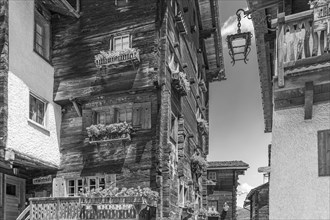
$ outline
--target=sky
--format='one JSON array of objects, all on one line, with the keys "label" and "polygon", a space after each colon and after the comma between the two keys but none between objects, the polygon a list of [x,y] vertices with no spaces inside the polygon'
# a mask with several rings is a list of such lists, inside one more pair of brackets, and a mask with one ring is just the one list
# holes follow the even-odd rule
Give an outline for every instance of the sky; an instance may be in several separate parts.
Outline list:
[{"label": "sky", "polygon": [[[225,65],[225,69],[227,80],[210,84],[210,151],[208,157],[208,161],[220,161],[241,160],[249,164],[249,168],[244,175],[239,176],[239,185],[238,190],[244,193],[238,197],[237,205],[242,207],[247,194],[251,189],[259,185],[263,184],[263,175],[257,172],[258,167],[268,166],[268,146],[271,142],[271,134],[264,134],[264,125],[259,74],[256,54],[255,41],[253,36],[248,64],[246,64],[242,61],[237,62],[234,66],[230,63],[231,59],[228,53],[228,48],[225,39],[226,35],[236,33],[237,27],[236,11],[240,8],[246,9],[247,5],[246,0],[219,0],[221,29],[223,40],[223,49]],[[254,36],[252,21],[242,16],[241,25],[242,32],[250,30]]]}]

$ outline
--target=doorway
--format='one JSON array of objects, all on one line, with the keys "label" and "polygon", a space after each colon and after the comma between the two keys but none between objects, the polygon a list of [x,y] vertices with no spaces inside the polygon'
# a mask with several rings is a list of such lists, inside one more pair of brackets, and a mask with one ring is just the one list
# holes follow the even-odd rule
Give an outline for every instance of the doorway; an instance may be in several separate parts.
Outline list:
[{"label": "doorway", "polygon": [[4,183],[4,219],[9,220],[16,220],[20,213],[24,210],[25,206],[25,179],[19,178],[14,176],[6,175],[5,174]]}]

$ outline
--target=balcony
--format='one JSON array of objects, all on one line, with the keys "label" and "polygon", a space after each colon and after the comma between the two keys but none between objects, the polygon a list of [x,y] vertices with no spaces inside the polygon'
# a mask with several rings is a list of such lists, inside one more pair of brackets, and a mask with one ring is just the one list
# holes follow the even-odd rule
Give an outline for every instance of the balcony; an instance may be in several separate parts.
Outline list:
[{"label": "balcony", "polygon": [[310,10],[295,14],[289,15],[284,17],[284,22],[280,22],[276,19],[272,20],[272,26],[278,26],[277,57],[277,67],[280,68],[289,69],[317,64],[329,61],[330,57],[330,37],[328,32],[330,23],[330,14],[328,5],[322,5]]},{"label": "balcony", "polygon": [[180,11],[175,17],[176,24],[180,34],[186,34],[188,33],[188,29],[183,16],[183,13]]},{"label": "balcony", "polygon": [[122,62],[131,61],[136,61],[140,62],[140,57],[139,50],[135,48],[127,48],[127,49],[120,51],[101,51],[99,54],[95,55],[95,63],[97,68],[100,68],[104,66],[107,66],[120,63]]},{"label": "balcony", "polygon": [[49,197],[39,198],[30,198],[30,204],[21,214],[16,220],[31,219],[41,220],[48,219],[59,220],[82,219],[130,219],[128,220],[137,219],[139,212],[148,206],[157,207],[157,201],[155,200],[148,199],[142,196],[128,196],[124,197],[115,197],[93,198],[71,197],[63,197],[53,198]]}]

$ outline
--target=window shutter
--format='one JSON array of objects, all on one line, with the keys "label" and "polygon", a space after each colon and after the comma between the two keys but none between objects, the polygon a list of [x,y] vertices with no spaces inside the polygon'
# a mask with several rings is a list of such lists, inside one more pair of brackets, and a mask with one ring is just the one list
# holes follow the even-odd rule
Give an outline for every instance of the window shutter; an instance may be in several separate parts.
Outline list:
[{"label": "window shutter", "polygon": [[62,178],[54,178],[53,181],[53,197],[62,197],[66,195],[64,195],[65,189],[65,180]]},{"label": "window shutter", "polygon": [[133,123],[132,123],[134,127],[141,126],[141,104],[139,103],[135,103],[133,106]]},{"label": "window shutter", "polygon": [[318,131],[318,160],[319,176],[330,176],[330,130],[325,130],[321,131]]},{"label": "window shutter", "polygon": [[143,129],[150,129],[151,127],[151,102],[147,102],[145,103],[135,103],[133,106],[133,123],[132,123],[134,127],[140,127]]},{"label": "window shutter", "polygon": [[114,108],[114,123],[118,123],[120,120],[120,113],[118,108]]},{"label": "window shutter", "polygon": [[105,177],[105,188],[114,187],[116,186],[116,174],[106,174]]},{"label": "window shutter", "polygon": [[146,102],[148,103],[143,103],[142,108],[143,109],[142,114],[143,114],[141,118],[143,118],[142,123],[142,129],[150,129],[151,127],[151,102]]},{"label": "window shutter", "polygon": [[82,110],[83,124],[83,130],[92,125],[93,123],[93,118],[95,114],[92,113],[94,112],[90,109],[84,109]]}]

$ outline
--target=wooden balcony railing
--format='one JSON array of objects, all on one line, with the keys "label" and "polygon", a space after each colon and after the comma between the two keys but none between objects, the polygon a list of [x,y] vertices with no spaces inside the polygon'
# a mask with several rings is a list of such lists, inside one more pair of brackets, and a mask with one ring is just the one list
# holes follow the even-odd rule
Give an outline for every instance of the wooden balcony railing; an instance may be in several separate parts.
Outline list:
[{"label": "wooden balcony railing", "polygon": [[279,79],[279,86],[284,86],[284,68],[292,68],[307,65],[316,64],[329,59],[330,51],[330,32],[329,34],[330,16],[329,12],[325,12],[319,13],[320,8],[314,8],[314,9],[295,14],[284,16],[284,13],[279,14],[277,19],[272,20],[272,25],[278,27],[277,36],[277,72]]},{"label": "wooden balcony railing", "polygon": [[[329,52],[329,43],[327,38],[327,34],[328,24],[320,22],[314,22],[313,10],[293,15],[292,14],[291,19],[288,15],[288,20],[284,24],[284,38],[283,45],[278,45],[282,48],[283,52],[284,63],[291,63],[287,65],[293,65],[295,61],[311,57],[318,56],[322,55]],[[330,19],[327,20],[330,22]]]},{"label": "wooden balcony railing", "polygon": [[122,62],[131,61],[135,60],[140,61],[140,59],[139,50],[135,48],[130,48],[120,51],[101,51],[99,54],[95,55],[95,63],[98,68],[102,68],[100,67],[105,66],[111,65]]},{"label": "wooden balcony railing", "polygon": [[33,219],[34,220],[59,220],[82,219],[86,220],[91,219],[126,219],[130,220],[137,219],[141,210],[148,206],[157,206],[157,202],[148,200],[143,197],[117,197],[95,198],[64,197],[53,198],[49,197],[45,198],[30,198],[30,204],[20,216],[17,220]]}]

